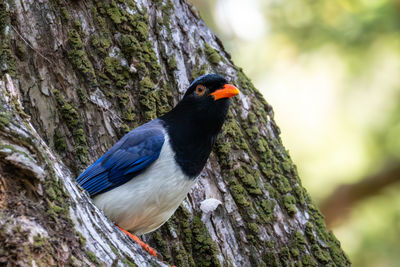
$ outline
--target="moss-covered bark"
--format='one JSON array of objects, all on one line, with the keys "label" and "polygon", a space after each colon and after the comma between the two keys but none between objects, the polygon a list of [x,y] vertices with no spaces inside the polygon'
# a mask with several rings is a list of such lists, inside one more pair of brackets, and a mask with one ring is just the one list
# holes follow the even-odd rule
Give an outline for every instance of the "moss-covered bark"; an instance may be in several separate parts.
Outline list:
[{"label": "moss-covered bark", "polygon": [[[327,231],[321,215],[302,186],[295,167],[279,139],[279,130],[274,121],[272,109],[241,70],[233,64],[216,36],[206,27],[192,7],[180,1],[163,0],[145,1],[121,0],[66,1],[56,0],[30,1],[5,0],[0,5],[0,72],[3,97],[0,113],[0,125],[3,138],[1,151],[22,151],[11,147],[24,141],[24,137],[17,134],[10,143],[10,123],[29,126],[32,142],[46,141],[41,146],[46,152],[29,148],[29,144],[22,143],[27,157],[36,160],[34,165],[41,167],[46,173],[43,179],[36,179],[31,192],[41,192],[33,205],[27,184],[23,182],[2,189],[8,201],[0,201],[2,227],[0,233],[0,239],[3,244],[0,254],[9,254],[15,262],[51,264],[104,264],[142,265],[152,260],[136,251],[129,241],[120,236],[117,242],[112,234],[115,230],[72,184],[70,180],[103,153],[125,133],[143,123],[167,112],[180,98],[191,80],[207,72],[221,73],[241,89],[241,95],[234,101],[226,123],[208,163],[197,184],[174,216],[159,230],[144,237],[160,252],[168,263],[180,266],[348,266],[349,262],[332,233]],[[21,230],[14,229],[18,223],[14,219],[26,213],[30,214],[32,220],[39,221],[43,232],[30,240],[26,224]],[[199,203],[208,198],[216,198],[223,204],[210,214],[203,214]],[[0,159],[0,173],[7,185],[12,180],[7,165],[16,168],[2,153]],[[17,93],[11,98],[6,97],[10,80]],[[66,167],[57,174],[54,169],[61,161]],[[53,254],[64,249],[64,257],[59,260]],[[9,251],[19,244],[23,249],[13,253]],[[45,160],[44,154],[57,155],[49,160]],[[24,182],[24,174],[16,173],[17,178]],[[56,227],[62,227],[66,230],[55,234]],[[14,204],[24,208],[10,210]],[[90,211],[97,215],[85,217]],[[13,190],[22,191],[18,195]]]}]

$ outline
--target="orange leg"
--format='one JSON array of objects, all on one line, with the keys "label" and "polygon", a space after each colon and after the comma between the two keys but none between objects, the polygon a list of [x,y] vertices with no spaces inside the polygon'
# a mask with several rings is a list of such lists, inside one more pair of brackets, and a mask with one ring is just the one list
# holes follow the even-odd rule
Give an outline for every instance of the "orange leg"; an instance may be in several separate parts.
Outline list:
[{"label": "orange leg", "polygon": [[142,241],[136,236],[134,235],[122,228],[117,225],[117,226],[120,230],[126,234],[135,241],[146,251],[151,255],[155,257],[157,257],[157,254],[156,250],[151,247],[147,244]]}]

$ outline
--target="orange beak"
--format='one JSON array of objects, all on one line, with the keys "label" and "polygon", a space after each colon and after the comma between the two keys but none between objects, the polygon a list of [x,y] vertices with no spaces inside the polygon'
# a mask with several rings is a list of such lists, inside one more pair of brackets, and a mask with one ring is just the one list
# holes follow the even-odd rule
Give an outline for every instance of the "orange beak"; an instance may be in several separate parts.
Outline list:
[{"label": "orange beak", "polygon": [[211,95],[213,95],[215,101],[219,99],[225,98],[229,98],[236,95],[240,93],[240,91],[234,86],[230,84],[225,84],[222,88],[210,94]]}]

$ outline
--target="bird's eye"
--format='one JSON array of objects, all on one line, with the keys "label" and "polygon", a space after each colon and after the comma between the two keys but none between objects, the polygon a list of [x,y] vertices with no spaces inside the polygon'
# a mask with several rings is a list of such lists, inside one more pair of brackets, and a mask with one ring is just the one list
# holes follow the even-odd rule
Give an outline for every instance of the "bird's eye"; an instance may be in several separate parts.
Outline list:
[{"label": "bird's eye", "polygon": [[198,96],[202,96],[204,95],[206,91],[206,87],[203,85],[199,84],[198,86],[197,84],[195,91]]}]

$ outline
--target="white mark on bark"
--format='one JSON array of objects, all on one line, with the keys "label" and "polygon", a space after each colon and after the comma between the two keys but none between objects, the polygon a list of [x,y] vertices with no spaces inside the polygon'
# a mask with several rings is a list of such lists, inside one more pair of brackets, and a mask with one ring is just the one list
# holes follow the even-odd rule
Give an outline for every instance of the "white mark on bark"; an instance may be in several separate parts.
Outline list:
[{"label": "white mark on bark", "polygon": [[218,206],[222,204],[222,202],[214,198],[208,198],[210,199],[203,200],[200,204],[200,208],[205,214],[209,214],[215,210]]}]

